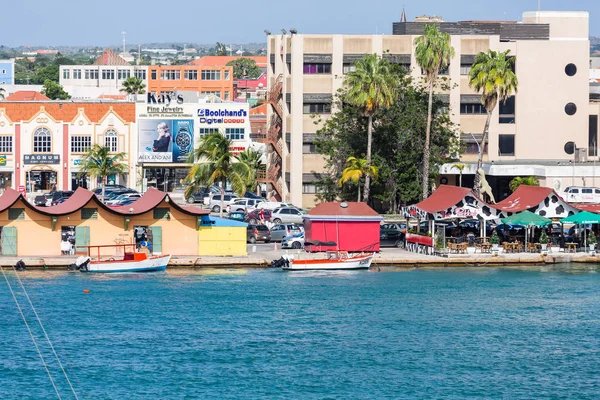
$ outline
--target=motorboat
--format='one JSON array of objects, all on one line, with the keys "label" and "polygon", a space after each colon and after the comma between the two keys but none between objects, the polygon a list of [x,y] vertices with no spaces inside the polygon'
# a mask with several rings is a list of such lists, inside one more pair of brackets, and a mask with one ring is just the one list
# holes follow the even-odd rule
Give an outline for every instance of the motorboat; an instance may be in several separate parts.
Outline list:
[{"label": "motorboat", "polygon": [[[144,251],[138,251],[136,244],[121,244],[90,246],[84,246],[87,250],[87,256],[82,256],[77,259],[75,263],[68,267],[71,270],[79,270],[82,272],[96,272],[103,273],[126,272],[143,272],[164,271],[170,261],[171,255],[150,256]],[[116,248],[117,254],[121,253],[122,256],[109,257],[101,256],[101,249]]]},{"label": "motorboat", "polygon": [[346,251],[327,251],[324,258],[310,258],[302,259],[298,258],[293,254],[285,254],[279,259],[272,262],[272,267],[279,267],[283,270],[344,270],[367,269],[369,268],[373,259],[373,253],[367,253],[351,254]]}]

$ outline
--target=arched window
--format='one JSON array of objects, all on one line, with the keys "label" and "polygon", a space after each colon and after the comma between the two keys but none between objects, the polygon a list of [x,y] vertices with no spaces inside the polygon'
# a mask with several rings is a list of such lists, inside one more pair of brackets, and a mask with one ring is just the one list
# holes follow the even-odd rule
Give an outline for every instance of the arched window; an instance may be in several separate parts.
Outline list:
[{"label": "arched window", "polygon": [[112,129],[105,132],[105,147],[108,147],[110,152],[117,152],[118,150],[118,134],[114,129],[113,131]]},{"label": "arched window", "polygon": [[52,136],[50,131],[46,128],[42,127],[35,130],[33,137],[34,141],[33,146],[33,153],[51,153],[52,149]]}]

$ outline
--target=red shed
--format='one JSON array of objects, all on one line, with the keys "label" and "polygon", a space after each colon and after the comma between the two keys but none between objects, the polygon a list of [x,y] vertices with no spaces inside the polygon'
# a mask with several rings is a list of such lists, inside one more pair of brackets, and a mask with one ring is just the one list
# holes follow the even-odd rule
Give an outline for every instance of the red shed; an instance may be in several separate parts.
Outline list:
[{"label": "red shed", "polygon": [[307,251],[343,250],[352,252],[369,251],[380,251],[380,222],[384,219],[364,202],[326,202],[319,205],[304,215],[305,241],[310,243],[316,240],[321,242],[334,241],[338,246],[307,246]]}]

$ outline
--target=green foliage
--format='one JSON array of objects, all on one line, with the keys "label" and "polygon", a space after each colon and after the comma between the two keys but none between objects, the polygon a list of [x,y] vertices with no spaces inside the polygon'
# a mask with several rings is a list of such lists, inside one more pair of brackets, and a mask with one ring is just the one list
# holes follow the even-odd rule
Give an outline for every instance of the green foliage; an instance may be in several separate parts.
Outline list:
[{"label": "green foliage", "polygon": [[88,149],[81,159],[80,165],[80,169],[78,173],[79,177],[87,175],[93,178],[101,178],[102,182],[102,196],[104,199],[104,193],[106,178],[111,175],[117,175],[124,174],[128,171],[128,166],[122,162],[127,156],[124,152],[113,154],[110,153],[110,148],[96,144],[92,148]]},{"label": "green foliage", "polygon": [[240,162],[246,164],[250,170],[250,174],[246,183],[246,187],[255,189],[256,193],[260,195],[260,191],[258,187],[258,173],[266,169],[266,165],[261,162],[262,153],[256,150],[248,148],[241,152],[237,157]]},{"label": "green foliage", "polygon": [[[423,160],[428,94],[423,88],[416,85],[400,66],[392,66],[399,82],[397,93],[398,100],[387,109],[380,109],[373,114],[373,152],[372,163],[378,166],[378,179],[372,186],[373,198],[377,201],[376,208],[393,213],[398,213],[402,204],[410,203],[419,199],[422,176],[421,171]],[[345,168],[348,157],[360,157],[366,153],[367,145],[363,137],[370,119],[365,116],[362,107],[346,103],[346,92],[342,90],[334,97],[339,110],[331,115],[317,132],[315,144],[318,152],[325,156],[327,173],[321,174],[316,182],[318,189],[317,198],[323,201],[332,201],[336,199],[348,200],[356,197],[355,189],[346,185],[340,188],[337,184]],[[455,128],[446,112],[447,106],[434,98],[432,128],[436,134],[432,136],[431,151],[432,170],[431,183],[437,176],[440,164],[452,161],[451,155],[456,154],[459,144]]]},{"label": "green foliage", "polygon": [[0,100],[6,99],[5,98],[5,89],[1,88],[0,89]]},{"label": "green foliage", "polygon": [[49,98],[53,100],[67,100],[71,98],[71,97],[68,93],[64,91],[63,87],[59,84],[51,80],[47,79],[44,83],[44,87],[41,92],[41,93],[45,95]]},{"label": "green foliage", "polygon": [[233,75],[235,79],[255,79],[261,76],[262,72],[257,66],[255,60],[248,58],[243,58],[243,57],[231,61],[226,64],[228,66],[233,66]]},{"label": "green foliage", "polygon": [[215,52],[217,56],[226,56],[227,54],[227,49],[225,45],[222,43],[218,42],[216,43]]},{"label": "green foliage", "polygon": [[539,186],[539,180],[537,177],[531,176],[527,176],[529,177],[516,177],[512,179],[509,183],[509,187],[512,192],[516,191],[519,186],[522,185],[535,186]]},{"label": "green foliage", "polygon": [[498,244],[500,243],[500,239],[498,235],[496,230],[494,230],[492,235],[490,239],[490,243],[493,244]]},{"label": "green foliage", "polygon": [[145,94],[145,85],[141,79],[136,77],[128,77],[122,84],[121,90],[129,94]]},{"label": "green foliage", "polygon": [[376,181],[378,177],[378,167],[370,164],[366,159],[359,159],[351,155],[346,161],[346,168],[343,170],[342,175],[338,182],[338,186],[342,187],[344,183],[351,181],[356,184],[358,184],[358,200],[360,203],[360,181],[363,176],[371,176]]},{"label": "green foliage", "polygon": [[[597,243],[597,239],[595,233],[592,231],[591,230],[587,241],[589,245],[595,244]],[[542,243],[541,240],[540,243]]]},{"label": "green foliage", "polygon": [[547,235],[546,230],[543,230],[540,236],[539,241],[540,244],[546,244],[548,243],[548,239]]}]

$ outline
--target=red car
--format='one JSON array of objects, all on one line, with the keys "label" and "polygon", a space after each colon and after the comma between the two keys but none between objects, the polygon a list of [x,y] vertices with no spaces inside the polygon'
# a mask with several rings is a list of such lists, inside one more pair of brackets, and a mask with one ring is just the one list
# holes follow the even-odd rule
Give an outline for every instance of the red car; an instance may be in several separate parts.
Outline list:
[{"label": "red car", "polygon": [[260,218],[259,214],[261,210],[263,211],[264,215],[264,221],[270,221],[272,216],[272,211],[267,209],[256,209],[248,213],[246,220],[249,224],[257,224],[260,222]]}]

